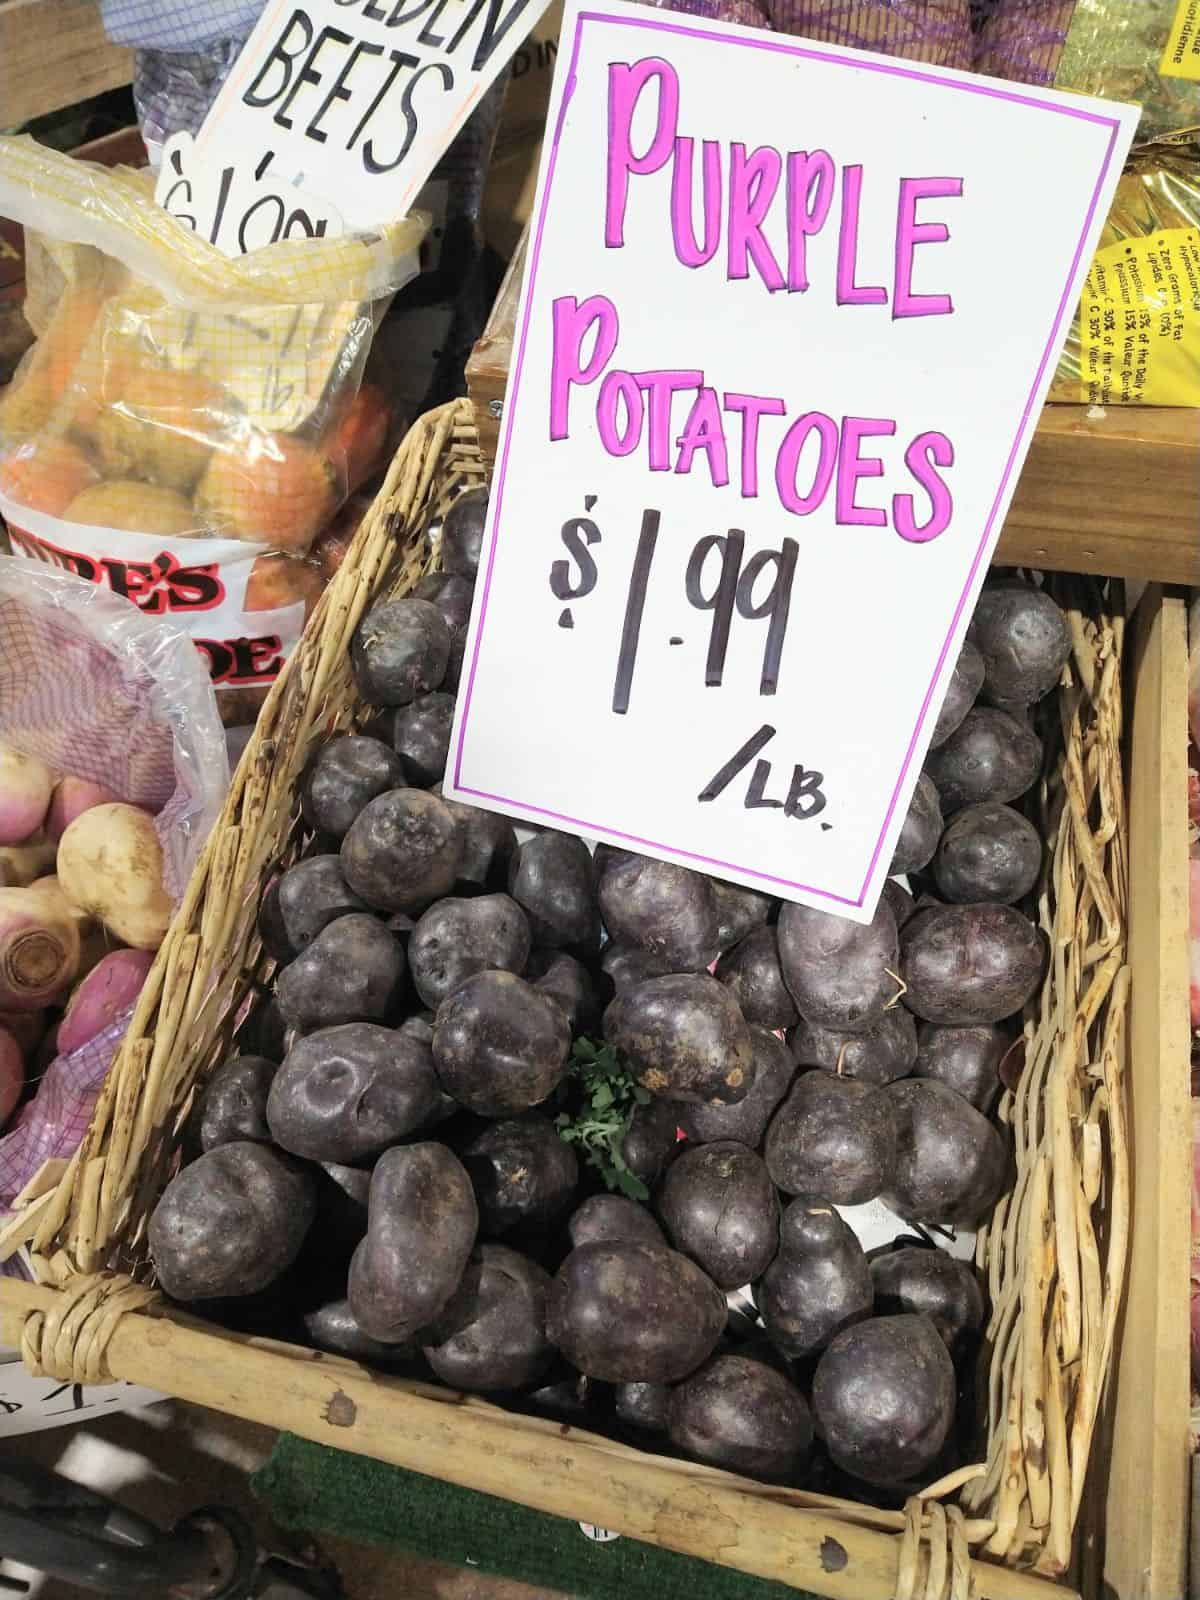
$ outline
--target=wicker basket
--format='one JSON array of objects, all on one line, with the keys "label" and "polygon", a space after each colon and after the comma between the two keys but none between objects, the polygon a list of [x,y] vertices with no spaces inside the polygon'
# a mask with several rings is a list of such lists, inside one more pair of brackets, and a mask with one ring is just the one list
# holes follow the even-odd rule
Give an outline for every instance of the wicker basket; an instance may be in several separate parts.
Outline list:
[{"label": "wicker basket", "polygon": [[[743,1480],[424,1386],[381,1377],[333,1357],[225,1333],[166,1309],[148,1284],[145,1224],[176,1158],[178,1139],[197,1087],[227,1053],[236,1023],[271,972],[254,927],[265,876],[298,857],[306,841],[297,801],[299,776],[317,743],[362,713],[348,666],[347,641],[369,602],[408,590],[430,562],[425,530],[463,488],[484,480],[468,404],[462,401],[422,419],[400,449],[378,501],[266,705],[215,832],[156,962],[82,1148],[66,1170],[43,1175],[0,1241],[4,1254],[27,1245],[39,1283],[0,1285],[0,1327],[34,1370],[87,1382],[118,1376],[398,1464],[845,1600],[984,1595],[1011,1600],[1061,1594],[1059,1579],[1095,1579],[1100,1558],[1091,1532],[1072,1549],[1114,1348],[1131,1217],[1126,1135],[1128,834],[1122,773],[1122,621],[1095,584],[1073,579],[1064,587],[1076,646],[1059,695],[1061,740],[1042,794],[1050,860],[1038,907],[1053,952],[1048,979],[1026,1023],[1024,1068],[999,1113],[1012,1130],[1018,1177],[978,1239],[991,1302],[981,1459],[895,1513]],[[1177,1153],[1163,1160],[1177,1182]],[[1186,1328],[1186,1271],[1179,1293]],[[1089,1494],[1085,1519],[1100,1520]]]}]

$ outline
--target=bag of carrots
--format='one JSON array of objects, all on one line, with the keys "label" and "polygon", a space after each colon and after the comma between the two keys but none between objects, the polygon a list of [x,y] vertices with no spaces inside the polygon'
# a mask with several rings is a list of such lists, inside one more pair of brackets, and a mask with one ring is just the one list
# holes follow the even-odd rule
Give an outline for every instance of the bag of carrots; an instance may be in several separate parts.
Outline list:
[{"label": "bag of carrots", "polygon": [[389,440],[391,413],[379,389],[362,381],[375,330],[391,296],[416,275],[427,219],[418,213],[367,235],[287,238],[230,259],[157,206],[146,173],[90,166],[20,138],[0,138],[0,214],[23,224],[31,235],[38,264],[28,312],[39,338],[0,397],[0,505],[14,553],[56,565],[120,593],[144,612],[169,618],[190,635],[207,659],[226,725],[244,724],[284,663],[327,579],[311,549],[349,496],[382,465]]}]

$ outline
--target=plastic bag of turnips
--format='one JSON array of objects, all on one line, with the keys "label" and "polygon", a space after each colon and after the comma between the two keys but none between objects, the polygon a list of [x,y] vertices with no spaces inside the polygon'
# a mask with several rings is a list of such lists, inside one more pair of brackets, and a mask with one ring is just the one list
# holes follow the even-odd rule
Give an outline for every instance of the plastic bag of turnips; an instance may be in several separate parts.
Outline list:
[{"label": "plastic bag of turnips", "polygon": [[230,727],[250,720],[300,635],[325,582],[309,551],[349,494],[384,464],[391,426],[391,409],[378,385],[362,382],[376,328],[390,295],[416,275],[428,220],[423,212],[360,236],[285,238],[228,258],[156,204],[149,175],[129,169],[104,169],[43,149],[27,139],[0,139],[0,211],[31,231],[42,268],[33,324],[39,339],[0,398],[0,507],[16,554],[51,563],[123,594],[149,616],[169,617],[204,651]]},{"label": "plastic bag of turnips", "polygon": [[[211,683],[202,659],[183,632],[143,613],[108,590],[50,567],[0,556],[0,742],[58,772],[100,785],[119,800],[151,812],[162,851],[164,888],[177,906],[201,849],[218,818],[229,779],[225,743]],[[48,1159],[70,1157],[84,1134],[104,1077],[133,1011],[130,1004],[80,1047],[50,1060],[32,1096],[0,1143],[0,1210],[6,1210]],[[120,948],[98,925],[83,936],[88,960]],[[128,950],[128,963],[144,977],[151,956]],[[41,1027],[51,1020],[49,1011],[39,1014]]]}]

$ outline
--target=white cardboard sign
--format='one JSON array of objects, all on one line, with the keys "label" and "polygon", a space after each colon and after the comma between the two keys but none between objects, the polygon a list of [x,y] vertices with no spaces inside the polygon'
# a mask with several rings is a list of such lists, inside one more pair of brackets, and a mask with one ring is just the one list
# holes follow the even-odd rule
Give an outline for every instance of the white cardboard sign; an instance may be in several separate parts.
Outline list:
[{"label": "white cardboard sign", "polygon": [[196,155],[215,170],[231,163],[244,173],[270,174],[335,207],[349,229],[366,229],[407,213],[445,150],[548,4],[548,0],[269,0],[196,138]]},{"label": "white cardboard sign", "polygon": [[[518,817],[607,840],[861,921],[871,919],[929,738],[1139,113],[1134,109],[621,3],[591,9],[569,0],[564,21],[464,680],[451,745],[446,794]],[[1054,183],[1029,182],[1053,149]]]}]

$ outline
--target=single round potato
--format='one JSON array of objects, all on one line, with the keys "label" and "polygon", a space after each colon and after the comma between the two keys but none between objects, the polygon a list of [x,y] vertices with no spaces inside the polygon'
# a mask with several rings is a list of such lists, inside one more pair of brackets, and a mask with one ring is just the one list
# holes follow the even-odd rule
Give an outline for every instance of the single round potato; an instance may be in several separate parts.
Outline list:
[{"label": "single round potato", "polygon": [[668,1403],[671,1391],[667,1385],[656,1383],[627,1383],[616,1385],[613,1392],[615,1414],[620,1422],[633,1429],[664,1435],[667,1430]]},{"label": "single round potato", "polygon": [[823,1027],[853,1030],[871,1026],[897,996],[898,932],[890,906],[881,899],[871,923],[863,926],[837,916],[792,903],[782,906],[778,924],[778,941],[782,972],[802,1018]]},{"label": "single round potato", "polygon": [[651,1213],[635,1201],[622,1195],[603,1193],[588,1198],[573,1213],[567,1226],[572,1249],[591,1242],[617,1241],[638,1241],[665,1246],[666,1238]]},{"label": "single round potato", "polygon": [[923,1022],[919,1031],[915,1075],[940,1081],[961,1095],[985,1115],[989,1113],[1002,1087],[999,1075],[999,1066],[1011,1043],[1005,1031],[994,1025],[956,1027]]},{"label": "single round potato", "polygon": [[563,951],[541,949],[534,951],[524,970],[524,976],[536,988],[554,998],[562,1008],[573,1034],[591,1033],[599,1026],[602,1009],[593,976],[576,958]]},{"label": "single round potato", "polygon": [[898,930],[912,916],[916,908],[916,900],[906,887],[892,877],[884,883],[883,898],[891,907]]},{"label": "single round potato", "polygon": [[779,1204],[763,1158],[745,1146],[728,1140],[698,1146],[683,1153],[671,1166],[656,1197],[657,1212],[675,1248],[694,1259],[719,1287],[728,1291],[752,1282],[764,1272],[778,1250]]},{"label": "single round potato", "polygon": [[742,940],[752,929],[769,921],[778,904],[777,900],[766,894],[716,879],[709,879],[717,917],[717,945],[723,952]]},{"label": "single round potato", "polygon": [[802,1074],[770,1123],[763,1152],[773,1183],[793,1196],[821,1194],[837,1205],[862,1204],[878,1195],[892,1177],[896,1156],[896,1128],[893,1110],[882,1089],[820,1071]]},{"label": "single round potato", "polygon": [[307,774],[301,793],[302,813],[310,826],[340,842],[358,815],[371,800],[386,792],[404,786],[404,774],[399,756],[379,739],[362,736],[341,736],[331,740],[321,748]]},{"label": "single round potato", "polygon": [[920,1480],[938,1459],[954,1420],[956,1392],[955,1368],[940,1336],[928,1318],[916,1314],[873,1318],[839,1332],[821,1357],[813,1383],[813,1411],[833,1463],[850,1475],[877,1486],[897,1486]]},{"label": "single round potato", "polygon": [[241,1141],[269,1144],[273,1139],[266,1121],[266,1105],[271,1083],[278,1069],[277,1063],[256,1055],[234,1056],[214,1073],[203,1094],[199,1133],[201,1149],[206,1152],[224,1144]]},{"label": "single round potato", "polygon": [[906,816],[897,840],[889,870],[891,875],[903,875],[924,869],[933,858],[944,827],[937,788],[927,774],[921,773],[917,780]]},{"label": "single round potato", "polygon": [[809,1409],[801,1393],[773,1367],[738,1354],[720,1354],[671,1392],[668,1404],[668,1433],[673,1444],[688,1456],[759,1479],[779,1482],[793,1478],[807,1459],[814,1431]]},{"label": "single round potato", "polygon": [[948,1347],[952,1349],[963,1332],[980,1329],[984,1314],[984,1300],[979,1281],[970,1265],[937,1248],[905,1246],[877,1255],[869,1265],[876,1309],[879,1314],[918,1313],[927,1315]]},{"label": "single round potato", "polygon": [[635,947],[626,946],[610,940],[604,945],[600,960],[601,970],[610,981],[616,994],[637,986],[651,978],[671,975],[671,963],[661,956]]},{"label": "single round potato", "polygon": [[969,629],[969,636],[980,652],[985,665],[984,693],[995,705],[1026,707],[1050,692],[1059,682],[1062,669],[1071,653],[1071,634],[1065,615],[1050,596],[1037,588],[1011,580],[982,589]]},{"label": "single round potato", "polygon": [[434,692],[420,696],[409,704],[396,709],[393,726],[393,746],[402,763],[405,782],[414,787],[426,788],[444,778],[455,710],[455,695],[443,692]]},{"label": "single round potato", "polygon": [[367,1234],[354,1253],[349,1273],[349,1300],[355,1320],[366,1335],[388,1343],[399,1343],[431,1325],[459,1286],[476,1238],[479,1217],[469,1177],[459,1161],[445,1146],[428,1142],[393,1148],[380,1157],[372,1175]]},{"label": "single round potato", "polygon": [[442,1086],[456,1102],[484,1116],[509,1116],[545,1100],[564,1076],[571,1040],[568,1024],[560,1006],[550,997],[509,972],[486,971],[467,979],[437,1008],[432,1049]]},{"label": "single round potato", "polygon": [[424,1356],[437,1376],[452,1389],[469,1392],[507,1391],[530,1386],[545,1374],[555,1355],[545,1331],[546,1299],[551,1279],[541,1266],[503,1245],[485,1244],[478,1247],[479,1272],[464,1274],[470,1290],[454,1296],[453,1329],[424,1345]]},{"label": "single round potato", "polygon": [[654,1094],[672,1100],[730,1105],[744,1098],[753,1083],[753,1051],[748,1027],[728,989],[707,974],[677,974],[651,979],[618,993],[604,1014],[604,1037],[626,1055],[635,1079]]},{"label": "single round potato", "polygon": [[517,848],[515,831],[511,822],[500,814],[488,812],[444,796],[441,783],[433,785],[431,793],[439,798],[459,824],[462,853],[458,869],[458,879],[462,884],[480,887],[501,888],[505,886],[510,862]]},{"label": "single round potato", "polygon": [[593,864],[588,848],[579,837],[547,830],[534,836],[521,845],[509,868],[509,892],[528,915],[535,943],[550,948],[594,946],[600,933]]},{"label": "single round potato", "polygon": [[679,1150],[678,1133],[678,1116],[681,1109],[674,1101],[655,1099],[635,1107],[622,1142],[622,1155],[628,1170],[649,1187],[653,1186]]},{"label": "single round potato", "polygon": [[753,1084],[745,1097],[734,1105],[687,1104],[678,1106],[678,1124],[692,1144],[704,1144],[731,1138],[753,1149],[759,1149],[771,1117],[790,1086],[795,1073],[795,1064],[786,1046],[775,1034],[763,1028],[750,1026],[754,1068]]},{"label": "single round potato", "polygon": [[485,489],[471,489],[466,491],[454,502],[443,521],[440,545],[441,564],[445,572],[474,579],[477,575],[488,508],[488,495]]},{"label": "single round potato", "polygon": [[896,1158],[882,1197],[900,1216],[909,1222],[975,1228],[984,1220],[1005,1187],[1008,1177],[1008,1151],[1004,1140],[992,1123],[952,1089],[932,1079],[912,1078],[892,1084],[877,1092],[888,1100],[897,1128]]},{"label": "single round potato", "polygon": [[715,976],[730,988],[747,1022],[771,1029],[783,1029],[794,1025],[798,1019],[795,1003],[783,977],[775,927],[760,925],[719,959]]},{"label": "single round potato", "polygon": [[445,676],[450,650],[450,632],[438,608],[429,601],[409,597],[376,605],[364,616],[352,638],[350,656],[355,680],[364,699],[374,706],[404,706],[418,696],[439,688]]},{"label": "single round potato", "polygon": [[780,1250],[755,1287],[755,1299],[771,1342],[789,1359],[806,1359],[820,1352],[840,1330],[871,1315],[874,1294],[867,1260],[857,1237],[828,1201],[805,1196],[792,1201],[784,1211],[780,1229]]},{"label": "single round potato", "polygon": [[266,1117],[276,1142],[291,1153],[315,1161],[349,1165],[371,1163],[387,1149],[426,1124],[438,1104],[438,1086],[429,1047],[411,1036],[366,1022],[317,1030],[295,1044],[272,1082]]},{"label": "single round potato", "polygon": [[676,1382],[697,1368],[712,1353],[726,1325],[727,1311],[724,1295],[700,1269],[685,1256],[661,1246],[632,1241],[607,1241],[586,1244],[570,1252],[559,1271],[548,1296],[547,1325],[548,1336],[572,1365],[587,1376],[607,1382]]},{"label": "single round potato", "polygon": [[175,1300],[188,1301],[253,1294],[273,1283],[295,1261],[316,1212],[314,1181],[305,1170],[267,1145],[246,1141],[224,1144],[202,1155],[169,1182],[152,1215],[148,1232],[150,1251],[160,1286]]},{"label": "single round potato", "polygon": [[502,970],[520,975],[528,962],[531,946],[529,923],[523,911],[509,895],[495,894],[466,898],[446,898],[424,911],[409,939],[407,951],[410,972],[421,1000],[434,1010],[468,978],[485,970]]},{"label": "single round potato", "polygon": [[462,860],[463,845],[459,822],[443,800],[421,790],[401,788],[380,796],[365,807],[346,835],[341,848],[343,872],[350,887],[373,907],[390,912],[418,912],[453,888]]},{"label": "single round potato", "polygon": [[1037,829],[1027,819],[1007,805],[985,802],[966,807],[953,817],[943,833],[934,862],[934,874],[940,894],[948,902],[963,904],[985,901],[1012,904],[1030,894],[1037,882],[1042,866],[1043,844]]},{"label": "single round potato", "polygon": [[1020,1010],[1037,990],[1045,969],[1046,949],[1044,935],[1022,913],[1006,905],[981,904],[932,908],[922,912],[907,925],[902,941],[900,972],[905,983],[904,1005],[926,1021],[958,1025],[973,1025],[997,1022]]},{"label": "single round potato", "polygon": [[428,600],[436,606],[446,623],[450,633],[450,655],[442,687],[446,690],[456,690],[459,685],[465,652],[467,634],[473,601],[474,585],[470,579],[458,574],[436,573],[428,575],[419,581],[413,592],[417,598]]},{"label": "single round potato", "polygon": [[359,1327],[347,1298],[341,1297],[327,1301],[303,1314],[302,1323],[309,1342],[314,1348],[381,1367],[408,1366],[419,1360],[419,1345],[414,1341],[397,1344],[387,1344],[369,1337]]},{"label": "single round potato", "polygon": [[969,805],[985,802],[1008,803],[1025,793],[1035,783],[1042,768],[1042,744],[1035,731],[1006,711],[991,707],[974,707],[953,735],[927,758],[926,771],[937,787],[943,813],[947,816]]},{"label": "single round potato", "polygon": [[788,1036],[795,1062],[801,1066],[815,1066],[838,1075],[878,1086],[909,1075],[914,1069],[917,1053],[916,1025],[911,1014],[902,1005],[886,1010],[871,1027],[854,1032],[816,1027],[803,1021]]},{"label": "single round potato", "polygon": [[572,1149],[558,1135],[549,1117],[532,1111],[520,1117],[491,1124],[464,1149],[462,1160],[473,1182],[480,1213],[480,1230],[484,1236],[498,1236],[521,1226],[545,1227],[569,1210],[579,1179],[578,1161]]},{"label": "single round potato", "polygon": [[330,924],[340,917],[353,913],[370,911],[367,903],[352,891],[346,883],[339,855],[316,855],[298,863],[282,875],[275,887],[278,916],[288,945],[298,955]]},{"label": "single round potato", "polygon": [[982,655],[968,637],[963,644],[941,706],[930,743],[930,749],[936,749],[954,733],[973,706],[984,682],[985,666]]},{"label": "single round potato", "polygon": [[706,970],[718,953],[716,904],[709,878],[676,864],[637,856],[607,867],[599,883],[600,910],[609,936],[623,946],[642,949],[670,964],[670,971]]},{"label": "single round potato", "polygon": [[320,933],[302,953],[279,974],[276,991],[280,1008],[287,1025],[305,1032],[350,1022],[383,1020],[396,1005],[405,970],[404,951],[390,933],[372,915],[356,913],[341,917]]}]

